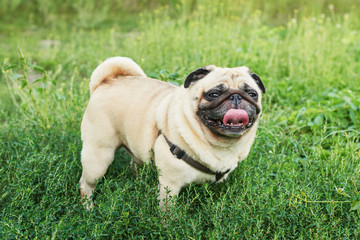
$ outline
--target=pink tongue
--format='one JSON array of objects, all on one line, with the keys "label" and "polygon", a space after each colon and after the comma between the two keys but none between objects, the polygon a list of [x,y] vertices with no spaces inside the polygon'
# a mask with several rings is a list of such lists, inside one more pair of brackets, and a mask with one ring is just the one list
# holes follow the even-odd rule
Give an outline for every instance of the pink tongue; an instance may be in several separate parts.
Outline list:
[{"label": "pink tongue", "polygon": [[249,119],[248,115],[246,111],[241,109],[231,109],[227,111],[223,119],[223,122],[225,126],[229,124],[229,125],[236,126],[246,125],[249,121]]}]

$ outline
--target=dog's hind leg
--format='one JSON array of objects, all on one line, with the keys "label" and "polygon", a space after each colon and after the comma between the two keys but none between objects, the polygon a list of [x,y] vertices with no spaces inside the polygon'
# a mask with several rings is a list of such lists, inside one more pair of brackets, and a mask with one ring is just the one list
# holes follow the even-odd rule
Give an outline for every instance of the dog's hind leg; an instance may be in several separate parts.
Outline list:
[{"label": "dog's hind leg", "polygon": [[89,144],[84,142],[82,151],[81,156],[81,160],[83,169],[82,174],[80,181],[80,194],[82,198],[86,198],[88,201],[85,206],[89,209],[93,207],[93,202],[91,198],[96,185],[96,181],[104,176],[109,166],[112,162],[114,158],[114,154],[117,147],[100,147],[93,144]]}]

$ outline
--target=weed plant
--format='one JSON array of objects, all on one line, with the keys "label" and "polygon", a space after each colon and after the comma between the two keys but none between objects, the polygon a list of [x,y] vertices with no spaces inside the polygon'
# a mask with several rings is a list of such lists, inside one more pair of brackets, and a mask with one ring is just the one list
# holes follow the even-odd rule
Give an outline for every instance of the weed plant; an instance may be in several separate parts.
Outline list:
[{"label": "weed plant", "polygon": [[[65,1],[63,6],[56,2],[47,2],[48,8],[39,1],[36,6],[20,1],[1,1],[3,11],[16,14],[17,19],[2,15],[0,26],[1,67],[0,94],[0,232],[0,239],[356,239],[360,237],[360,143],[359,139],[360,115],[360,46],[359,15],[355,12],[357,1],[306,1],[302,4],[291,1],[235,1],[183,0],[166,2],[134,1],[133,5],[112,5],[114,1],[104,1],[103,5],[90,1]],[[127,56],[133,58],[149,76],[180,85],[190,71],[208,64],[231,67],[247,65],[262,78],[267,88],[263,104],[264,108],[256,141],[248,158],[239,165],[226,182],[218,184],[191,185],[182,191],[171,208],[166,212],[159,211],[157,199],[157,173],[150,164],[140,169],[136,180],[129,169],[130,157],[122,150],[118,151],[114,162],[95,190],[95,209],[86,211],[80,202],[78,181],[81,174],[80,153],[81,149],[80,124],[89,96],[88,84],[91,73],[99,63],[111,56]]]}]

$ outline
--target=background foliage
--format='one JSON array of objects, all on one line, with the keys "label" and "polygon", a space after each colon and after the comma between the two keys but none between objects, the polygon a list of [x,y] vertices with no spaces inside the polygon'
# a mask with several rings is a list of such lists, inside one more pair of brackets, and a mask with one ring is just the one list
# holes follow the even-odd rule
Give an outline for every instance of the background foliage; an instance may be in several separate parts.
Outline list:
[{"label": "background foliage", "polygon": [[[360,147],[359,136],[360,114],[360,59],[358,1],[349,0],[323,1],[241,1],[178,0],[166,1],[142,0],[133,1],[127,0],[84,1],[2,0],[0,4],[0,57],[1,61],[0,92],[0,238],[9,239],[72,239],[135,238],[188,239],[258,238],[285,239],[353,239],[359,237],[360,186]],[[135,180],[128,169],[129,157],[124,151],[119,151],[113,164],[96,189],[94,211],[85,211],[80,202],[78,181],[81,174],[80,157],[80,121],[88,99],[88,78],[95,67],[106,58],[117,55],[130,57],[140,64],[149,76],[178,84],[182,83],[188,73],[201,66],[211,64],[230,67],[246,65],[261,76],[268,90],[264,98],[264,110],[258,135],[250,155],[231,175],[227,182],[219,184],[192,185],[184,189],[171,210],[163,214],[158,208],[156,172],[146,165]]]}]

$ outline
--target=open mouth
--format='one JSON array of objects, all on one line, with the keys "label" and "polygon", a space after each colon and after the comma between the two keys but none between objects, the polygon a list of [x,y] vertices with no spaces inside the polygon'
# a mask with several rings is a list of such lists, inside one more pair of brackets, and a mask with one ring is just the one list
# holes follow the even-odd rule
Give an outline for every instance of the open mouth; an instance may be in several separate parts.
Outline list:
[{"label": "open mouth", "polygon": [[252,126],[255,119],[253,118],[249,118],[248,114],[245,110],[241,109],[229,109],[225,114],[222,119],[215,119],[205,114],[202,115],[203,120],[206,125],[212,130],[221,134],[230,135],[238,135],[243,133],[243,131],[251,127]]}]

